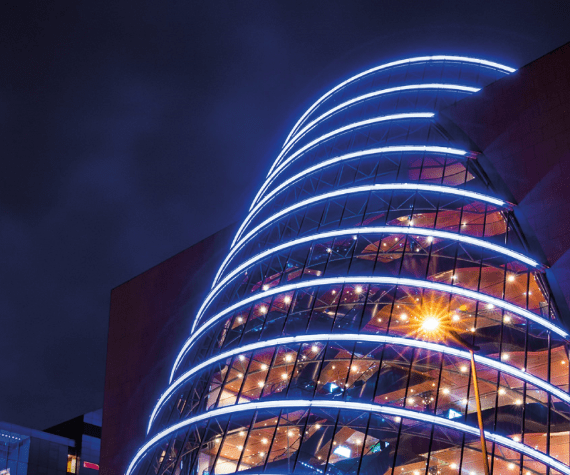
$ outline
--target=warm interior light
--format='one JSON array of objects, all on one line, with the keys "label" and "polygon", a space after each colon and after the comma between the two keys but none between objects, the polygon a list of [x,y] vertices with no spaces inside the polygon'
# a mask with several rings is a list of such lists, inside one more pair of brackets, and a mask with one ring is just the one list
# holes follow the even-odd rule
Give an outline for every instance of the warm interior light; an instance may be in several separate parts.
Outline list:
[{"label": "warm interior light", "polygon": [[427,316],[423,321],[421,325],[423,331],[430,332],[436,331],[440,327],[440,322],[438,318],[434,316]]}]

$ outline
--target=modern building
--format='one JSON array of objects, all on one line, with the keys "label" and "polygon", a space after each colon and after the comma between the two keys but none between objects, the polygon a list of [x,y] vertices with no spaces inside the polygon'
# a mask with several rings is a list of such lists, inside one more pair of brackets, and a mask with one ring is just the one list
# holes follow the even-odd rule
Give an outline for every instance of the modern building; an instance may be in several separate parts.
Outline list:
[{"label": "modern building", "polygon": [[[518,70],[483,59],[447,56],[410,58],[383,64],[345,79],[314,102],[293,127],[237,232],[232,227],[114,290],[112,300],[102,462],[104,475],[312,474],[484,474],[470,353],[457,343],[458,338],[479,348],[475,357],[489,465],[492,474],[570,474],[570,421],[568,308],[570,285],[568,224],[570,193],[563,185],[570,176],[570,48],[569,44]],[[134,339],[128,335],[138,315],[140,326]],[[235,234],[227,249],[219,249],[230,232]],[[206,290],[203,281],[211,275],[214,283]],[[127,374],[142,359],[138,374]]]},{"label": "modern building", "polygon": [[64,475],[68,474],[87,475],[97,475],[99,468],[99,460],[101,436],[102,408],[75,418],[43,431],[28,428],[0,421],[0,475]]}]

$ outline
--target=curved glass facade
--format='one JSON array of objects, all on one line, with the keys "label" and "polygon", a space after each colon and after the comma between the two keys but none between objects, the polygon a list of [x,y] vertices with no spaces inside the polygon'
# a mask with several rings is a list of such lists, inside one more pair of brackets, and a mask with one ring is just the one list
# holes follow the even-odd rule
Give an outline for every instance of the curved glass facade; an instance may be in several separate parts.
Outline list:
[{"label": "curved glass facade", "polygon": [[462,149],[438,120],[438,111],[514,70],[497,64],[467,58],[437,56],[399,61],[366,71],[341,83],[314,103],[293,128],[260,189],[195,319],[191,334],[174,361],[171,380],[150,416],[148,440],[133,459],[126,475],[249,474],[366,474],[407,475],[484,474],[469,351],[456,346],[449,337],[451,330],[478,348],[476,363],[490,468],[493,474],[570,474],[569,335],[560,322],[542,267],[528,248],[515,219],[516,206],[497,194],[478,163],[475,151]]}]

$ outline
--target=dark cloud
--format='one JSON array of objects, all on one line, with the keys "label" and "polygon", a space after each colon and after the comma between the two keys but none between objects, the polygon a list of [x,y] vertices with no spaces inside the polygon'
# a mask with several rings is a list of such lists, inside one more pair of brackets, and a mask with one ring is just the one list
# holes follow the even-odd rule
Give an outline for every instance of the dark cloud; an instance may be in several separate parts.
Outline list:
[{"label": "dark cloud", "polygon": [[140,2],[118,0],[113,2],[18,2],[2,18],[0,110],[3,157],[0,178],[0,243],[2,251],[2,272],[0,276],[1,344],[2,352],[0,420],[42,428],[102,405],[109,297],[110,289],[243,216],[288,129],[311,101],[329,85],[370,64],[416,54],[450,53],[469,54],[520,66],[568,41],[569,13],[565,2],[543,1],[464,2],[452,1],[212,1]]}]

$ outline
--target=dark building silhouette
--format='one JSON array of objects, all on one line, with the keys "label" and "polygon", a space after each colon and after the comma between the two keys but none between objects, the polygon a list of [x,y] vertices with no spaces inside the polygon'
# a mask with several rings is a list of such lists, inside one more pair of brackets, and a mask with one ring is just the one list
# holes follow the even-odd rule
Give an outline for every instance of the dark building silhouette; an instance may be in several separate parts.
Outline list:
[{"label": "dark building silhouette", "polygon": [[491,473],[569,474],[570,422],[568,306],[570,300],[568,203],[570,47],[566,45],[518,70],[484,60],[445,56],[413,58],[382,65],[346,79],[317,100],[294,126],[239,229],[226,229],[115,289],[112,294],[101,466],[105,475],[256,474],[483,474],[469,353],[453,344],[452,331],[479,348],[476,361]]},{"label": "dark building silhouette", "polygon": [[28,428],[5,422],[0,422],[0,475],[64,475],[68,474],[85,475],[97,475],[99,470],[99,463],[101,436],[102,408],[85,414],[59,424],[43,431]]}]

